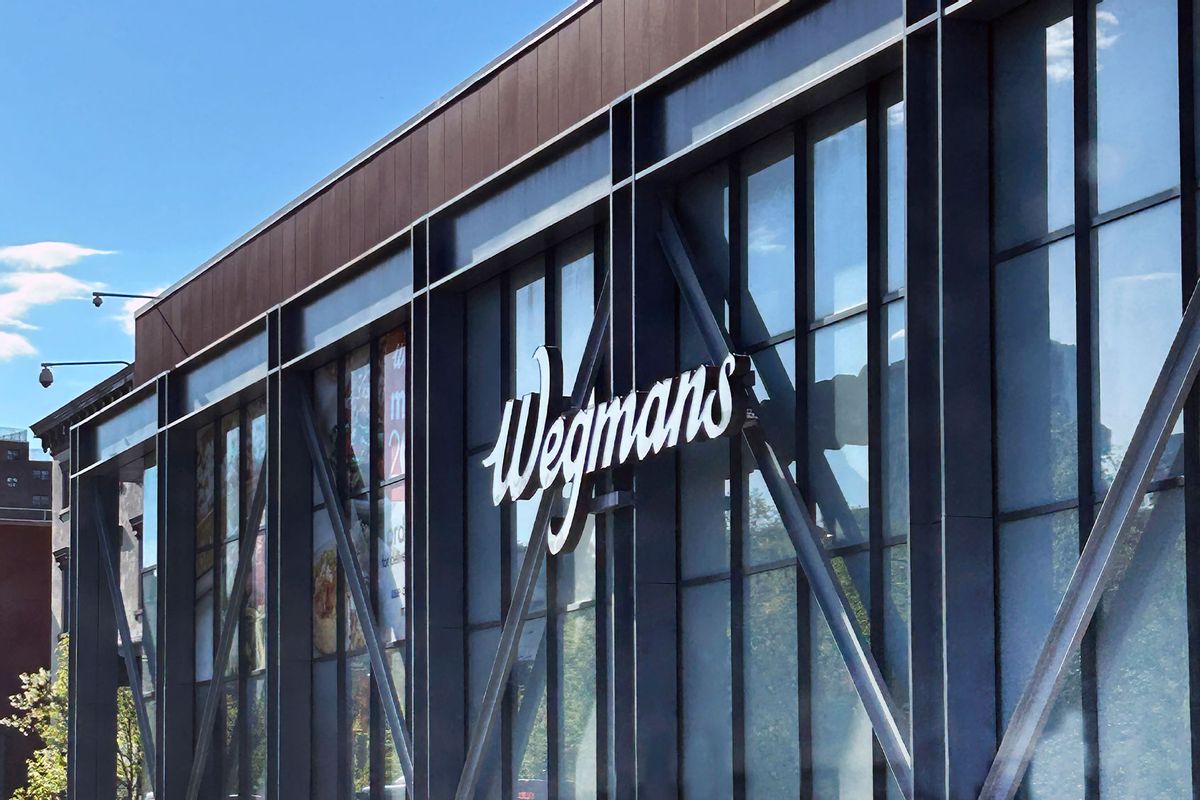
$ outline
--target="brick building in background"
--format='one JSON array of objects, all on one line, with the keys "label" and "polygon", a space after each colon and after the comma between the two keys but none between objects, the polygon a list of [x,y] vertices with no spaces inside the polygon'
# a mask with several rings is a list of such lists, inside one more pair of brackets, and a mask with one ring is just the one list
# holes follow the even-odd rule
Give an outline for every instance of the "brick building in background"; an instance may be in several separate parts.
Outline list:
[{"label": "brick building in background", "polygon": [[13,513],[17,511],[38,510],[38,514],[32,515],[44,517],[51,507],[51,462],[43,460],[30,460],[29,444],[25,429],[0,428],[0,517],[11,516],[26,518],[31,515],[25,513]]},{"label": "brick building in background", "polygon": [[[44,567],[51,554],[51,461],[30,461],[28,441],[24,430],[0,429],[0,717],[13,713],[7,698],[20,689],[19,675],[50,664],[50,649],[47,645],[45,631],[50,621],[50,576]],[[25,781],[25,762],[38,743],[9,728],[0,728],[0,797],[7,797]]]}]

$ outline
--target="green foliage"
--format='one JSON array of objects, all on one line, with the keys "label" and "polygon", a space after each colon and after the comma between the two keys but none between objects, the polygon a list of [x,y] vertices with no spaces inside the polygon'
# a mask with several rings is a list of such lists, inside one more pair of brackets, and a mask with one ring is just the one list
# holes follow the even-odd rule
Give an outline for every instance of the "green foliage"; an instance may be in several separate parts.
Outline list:
[{"label": "green foliage", "polygon": [[[68,639],[63,635],[55,651],[59,669],[53,676],[47,668],[20,675],[21,691],[9,698],[15,713],[9,718],[0,718],[0,724],[17,730],[26,736],[36,736],[42,744],[27,761],[27,785],[15,790],[10,800],[60,800],[65,795],[67,784]],[[120,687],[117,696],[117,755],[114,774],[118,800],[132,800],[138,796],[143,757],[132,692],[128,687]]]}]

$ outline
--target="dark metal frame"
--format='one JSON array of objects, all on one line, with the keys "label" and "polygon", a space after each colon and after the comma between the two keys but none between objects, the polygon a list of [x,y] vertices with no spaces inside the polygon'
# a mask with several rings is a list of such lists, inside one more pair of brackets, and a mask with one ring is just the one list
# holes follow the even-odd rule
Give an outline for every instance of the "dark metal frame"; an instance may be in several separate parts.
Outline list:
[{"label": "dark metal frame", "polygon": [[247,598],[247,591],[257,540],[258,521],[262,518],[266,506],[267,486],[267,466],[265,458],[256,482],[254,495],[247,516],[240,520],[240,537],[238,545],[238,564],[230,593],[228,605],[225,609],[218,642],[214,656],[213,673],[197,731],[197,746],[193,761],[186,794],[187,800],[195,800],[199,794],[210,749],[213,742],[212,727],[215,722],[219,704],[224,696],[222,688],[235,635],[241,630],[242,610]]},{"label": "dark metal frame", "polygon": [[[546,543],[551,513],[555,504],[553,493],[543,493],[538,506],[526,552],[515,582],[505,615],[497,654],[490,671],[479,715],[471,731],[465,765],[455,794],[456,800],[468,800],[473,796],[480,777],[483,761],[515,662],[522,633],[537,585],[537,579],[546,558]],[[609,321],[609,302],[610,284],[606,277],[597,300],[597,309],[571,395],[569,408],[582,408],[597,378]]]},{"label": "dark metal frame", "polygon": [[336,476],[322,451],[311,397],[303,392],[300,403],[302,430],[327,513],[334,531],[341,566],[351,593],[364,637],[382,706],[407,785],[412,785],[413,773],[412,744],[400,709],[394,682],[379,635],[366,577],[363,572],[357,549],[346,527],[346,522],[341,513],[342,504],[334,487]]},{"label": "dark metal frame", "polygon": [[[138,658],[132,638],[119,581],[119,569],[115,561],[114,545],[109,526],[105,519],[105,509],[99,497],[93,497],[95,530],[100,538],[99,545],[100,558],[119,636],[120,652],[129,683],[139,730],[143,742],[154,742],[153,730],[141,690],[141,675],[137,665]],[[156,759],[153,747],[142,747],[144,765],[151,787],[156,783]]]},{"label": "dark metal frame", "polygon": [[[890,692],[869,649],[863,648],[845,592],[835,574],[827,551],[794,480],[775,455],[776,451],[759,425],[747,425],[742,432],[789,534],[813,594],[827,622],[871,723],[883,754],[904,796],[913,797],[912,760],[902,734]],[[717,362],[732,351],[732,340],[720,325],[708,304],[673,212],[664,208],[660,240],[685,302],[712,358]],[[757,411],[757,402],[751,397],[750,410]]]}]

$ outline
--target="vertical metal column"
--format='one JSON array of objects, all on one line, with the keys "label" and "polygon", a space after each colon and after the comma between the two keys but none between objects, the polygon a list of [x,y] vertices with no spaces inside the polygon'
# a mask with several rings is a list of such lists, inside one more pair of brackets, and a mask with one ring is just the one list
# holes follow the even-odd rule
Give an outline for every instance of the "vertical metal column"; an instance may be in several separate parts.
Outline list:
[{"label": "vertical metal column", "polygon": [[425,575],[425,645],[428,661],[438,667],[428,672],[426,689],[428,741],[428,798],[452,797],[464,758],[463,732],[468,724],[465,697],[465,595],[463,590],[465,530],[464,499],[466,495],[464,452],[465,298],[461,293],[443,292],[425,296],[428,310],[426,325],[419,333],[420,366],[426,377],[425,391],[417,397],[426,442],[437,442],[417,454],[424,459],[425,477],[423,481]]},{"label": "vertical metal column", "polygon": [[[429,523],[428,415],[430,347],[429,336],[429,302],[426,294],[412,301],[409,346],[412,380],[409,390],[412,419],[411,442],[410,485],[421,488],[412,495],[409,569],[411,576],[408,612],[412,619],[412,639],[409,643],[413,705],[411,713],[406,716],[411,720],[415,771],[413,797],[430,798],[431,772],[430,758],[433,721],[429,688],[432,677],[428,655],[429,611],[429,567],[428,563]],[[413,227],[411,244],[415,278],[418,288],[429,274],[430,252],[427,221]],[[459,759],[451,769],[456,781]]]},{"label": "vertical metal column", "polygon": [[946,797],[946,747],[943,634],[941,486],[942,465],[939,270],[940,261],[939,124],[939,25],[928,25],[907,35],[904,43],[907,170],[907,345],[910,506],[909,558],[911,615],[910,620],[912,753],[914,782],[913,797],[919,800],[935,800]]},{"label": "vertical metal column", "polygon": [[268,729],[274,737],[274,748],[269,750],[268,793],[270,800],[304,800],[311,793],[312,641],[312,466],[302,435],[300,398],[311,390],[307,376],[291,369],[268,377],[268,522],[266,546],[268,585]]},{"label": "vertical metal column", "polygon": [[989,177],[981,166],[990,162],[988,30],[986,24],[949,17],[942,21],[939,112],[940,170],[940,259],[938,270],[941,330],[940,425],[942,432],[941,505],[944,607],[946,780],[948,798],[968,797],[979,791],[995,748],[996,707],[990,687],[996,686],[994,606],[992,437],[987,434],[992,425]]},{"label": "vertical metal column", "polygon": [[[171,428],[159,434],[158,467],[160,485],[159,600],[160,637],[158,647],[159,664],[158,707],[161,759],[159,796],[167,800],[182,800],[185,795],[194,749],[194,615],[195,591],[195,433],[187,428]],[[165,408],[169,408],[174,384],[168,376],[158,389]]]},{"label": "vertical metal column", "polygon": [[[636,704],[638,792],[643,797],[669,797],[678,793],[678,674],[677,651],[676,458],[657,458],[637,464],[634,487],[637,498],[633,511],[634,603],[636,610],[636,631],[633,664],[636,671],[637,700]],[[634,243],[633,283],[634,385],[637,390],[648,391],[655,382],[676,372],[674,315],[663,311],[675,305],[675,281],[658,244],[656,224],[662,202],[653,188],[635,183],[633,223]]]},{"label": "vertical metal column", "polygon": [[[611,553],[611,628],[603,634],[610,637],[612,673],[609,677],[612,715],[609,722],[613,730],[613,785],[608,787],[611,800],[631,800],[636,797],[638,776],[636,719],[637,687],[634,667],[636,623],[633,533],[634,513],[632,507],[617,509],[609,518]],[[609,213],[610,307],[608,366],[612,396],[623,396],[634,389],[633,289],[633,186],[626,182],[611,193]],[[613,106],[610,116],[614,181],[632,173],[632,100],[627,98]],[[619,492],[633,492],[632,468],[624,467],[612,471],[613,490]]]},{"label": "vertical metal column", "polygon": [[[117,485],[114,477],[89,474],[72,480],[72,504],[76,511],[71,518],[71,544],[72,550],[70,643],[69,648],[67,800],[115,800],[117,656],[115,644],[117,636],[116,621],[106,587],[100,548],[101,538],[92,509],[98,501],[105,514],[115,522],[117,518]],[[78,464],[81,456],[79,431],[72,431],[72,466]]]}]

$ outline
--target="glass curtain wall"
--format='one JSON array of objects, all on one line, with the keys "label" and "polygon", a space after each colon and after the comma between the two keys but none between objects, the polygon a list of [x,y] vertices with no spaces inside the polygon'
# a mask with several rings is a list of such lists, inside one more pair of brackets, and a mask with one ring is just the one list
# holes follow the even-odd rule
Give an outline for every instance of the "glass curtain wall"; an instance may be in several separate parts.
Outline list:
[{"label": "glass curtain wall", "polygon": [[[318,431],[334,475],[340,513],[355,544],[402,709],[407,708],[407,613],[407,470],[408,368],[406,332],[399,328],[317,369],[312,377]],[[354,605],[325,502],[314,475],[312,523],[313,583],[312,789],[314,800],[404,796],[404,781],[381,708],[366,648],[364,630]]]},{"label": "glass curtain wall", "polygon": [[[582,360],[603,275],[595,231],[588,230],[471,291],[467,299],[467,584],[468,630],[467,637],[469,721],[474,726],[498,643],[504,614],[530,538],[540,495],[512,504],[492,505],[490,472],[480,463],[493,446],[504,399],[539,391],[540,375],[532,354],[541,344],[557,346],[562,354],[564,393],[572,386]],[[562,799],[595,797],[606,761],[599,743],[606,742],[596,697],[604,697],[603,674],[598,658],[596,585],[603,585],[603,527],[591,518],[575,552],[548,558],[541,572],[504,705],[480,779],[478,796],[505,800],[554,796]]]},{"label": "glass curtain wall", "polygon": [[[201,796],[258,797],[265,796],[266,769],[265,700],[266,639],[265,568],[265,513],[256,520],[247,520],[262,471],[266,450],[266,399],[258,399],[203,426],[197,432],[196,461],[196,545],[195,635],[196,725],[209,694],[217,691],[220,697]],[[232,613],[237,621],[232,648],[223,664],[216,659],[222,627]],[[240,602],[231,596],[242,555],[250,559],[246,595]]]},{"label": "glass curtain wall", "polygon": [[[907,461],[905,396],[904,111],[897,78],[859,92],[688,180],[679,189],[677,207],[714,314],[728,325],[738,351],[752,355],[763,429],[811,506],[863,636],[880,666],[905,718],[908,692]],[[686,797],[774,798],[808,793],[821,798],[885,797],[895,791],[840,653],[797,565],[794,549],[750,452],[735,438],[681,449],[678,454],[680,485],[681,788]],[[680,369],[710,361],[687,309],[680,305]]]},{"label": "glass curtain wall", "polygon": [[[1009,13],[993,27],[993,250],[996,435],[998,719],[1002,731],[1022,693],[1100,504],[1124,455],[1180,320],[1183,298],[1192,292],[1181,269],[1180,136],[1176,3],[1165,0],[1106,0],[1085,4],[1040,0]],[[1189,706],[1191,702],[1183,488],[1183,425],[1172,434],[1135,525],[1140,544],[1131,559],[1125,553],[1118,581],[1106,594],[1035,753],[1020,793],[1024,798],[1181,797],[1193,795]]]}]

